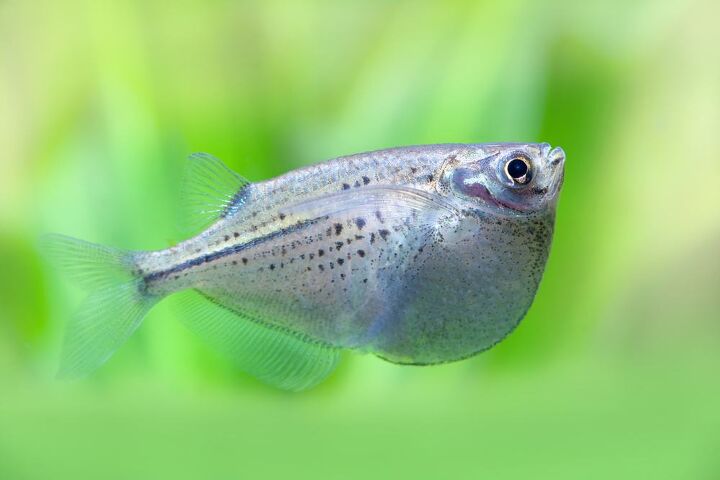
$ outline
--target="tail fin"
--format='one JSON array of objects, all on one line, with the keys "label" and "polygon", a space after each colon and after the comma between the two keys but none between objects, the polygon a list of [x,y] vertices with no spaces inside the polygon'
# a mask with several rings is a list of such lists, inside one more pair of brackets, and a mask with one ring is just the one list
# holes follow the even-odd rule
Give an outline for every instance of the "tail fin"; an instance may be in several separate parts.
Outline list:
[{"label": "tail fin", "polygon": [[91,291],[69,323],[66,332],[62,350],[59,377],[69,378],[87,375],[105,363],[111,356],[131,335],[137,328],[146,314],[161,299],[143,292],[141,278],[134,272],[136,253],[94,244],[62,235],[53,234],[43,238],[43,248],[52,260],[76,282]]}]

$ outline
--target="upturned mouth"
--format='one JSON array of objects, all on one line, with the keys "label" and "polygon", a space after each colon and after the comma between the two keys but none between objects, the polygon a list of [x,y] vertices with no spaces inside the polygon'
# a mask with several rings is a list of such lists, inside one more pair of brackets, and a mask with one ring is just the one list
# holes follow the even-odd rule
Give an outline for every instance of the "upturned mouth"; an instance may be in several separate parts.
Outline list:
[{"label": "upturned mouth", "polygon": [[553,170],[554,179],[553,184],[554,189],[556,192],[560,190],[564,181],[564,165],[566,157],[564,150],[560,147],[555,147],[548,155],[548,162]]},{"label": "upturned mouth", "polygon": [[561,166],[565,161],[565,154],[564,150],[560,147],[554,147],[549,153],[547,157],[548,161],[551,166],[556,167]]}]

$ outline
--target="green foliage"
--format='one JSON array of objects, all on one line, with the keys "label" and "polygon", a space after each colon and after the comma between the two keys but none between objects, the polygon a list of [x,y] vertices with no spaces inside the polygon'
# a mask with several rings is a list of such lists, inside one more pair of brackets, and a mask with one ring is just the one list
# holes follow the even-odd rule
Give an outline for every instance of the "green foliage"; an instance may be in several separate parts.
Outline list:
[{"label": "green foliage", "polygon": [[[720,246],[719,81],[717,5],[711,0],[611,2],[532,1],[254,2],[41,0],[0,2],[0,392],[0,478],[329,478],[717,478],[720,422],[717,370],[720,366]],[[182,165],[187,154],[200,150],[214,154],[251,180],[265,179],[298,166],[349,153],[410,143],[511,141],[545,141],[564,147],[568,160],[554,247],[536,303],[518,330],[496,348],[470,361],[433,368],[398,367],[370,357],[346,355],[335,373],[317,389],[301,394],[279,393],[238,372],[181,325],[178,302],[170,298],[154,308],[138,332],[96,376],[74,384],[53,381],[62,329],[83,296],[43,262],[37,240],[43,233],[58,232],[125,249],[163,248],[176,240]]]}]

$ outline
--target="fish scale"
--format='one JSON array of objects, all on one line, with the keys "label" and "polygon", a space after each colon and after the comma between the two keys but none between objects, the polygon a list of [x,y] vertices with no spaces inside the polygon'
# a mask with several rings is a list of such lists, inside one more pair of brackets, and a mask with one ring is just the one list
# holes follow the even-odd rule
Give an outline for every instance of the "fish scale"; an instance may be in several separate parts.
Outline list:
[{"label": "fish scale", "polygon": [[[132,333],[148,310],[163,297],[181,292],[199,292],[199,298],[188,309],[194,313],[185,323],[232,357],[241,368],[278,387],[299,390],[315,385],[334,369],[340,348],[370,353],[395,363],[425,365],[460,360],[493,346],[515,329],[532,304],[550,252],[557,200],[563,179],[564,151],[548,144],[452,144],[395,148],[344,157],[294,171],[264,182],[249,183],[212,156],[202,155],[191,158],[190,185],[197,174],[195,197],[209,203],[202,209],[210,224],[202,232],[166,250],[131,253],[63,237],[52,242],[75,272],[101,281],[80,314],[65,346],[67,370],[83,373],[98,367]],[[115,320],[104,323],[98,318],[105,303]]]}]

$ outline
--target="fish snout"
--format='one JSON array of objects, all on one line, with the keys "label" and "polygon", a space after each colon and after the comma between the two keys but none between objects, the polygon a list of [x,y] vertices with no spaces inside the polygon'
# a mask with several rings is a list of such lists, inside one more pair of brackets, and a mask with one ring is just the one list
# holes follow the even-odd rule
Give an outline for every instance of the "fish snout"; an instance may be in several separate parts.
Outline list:
[{"label": "fish snout", "polygon": [[566,158],[564,150],[560,147],[555,147],[547,154],[547,164],[550,168],[549,169],[553,194],[553,197],[557,198],[557,196],[564,182],[564,173],[565,158]]},{"label": "fish snout", "polygon": [[563,167],[565,162],[565,154],[564,150],[560,147],[556,147],[551,150],[547,156],[548,163],[553,167],[557,168],[558,167]]}]

